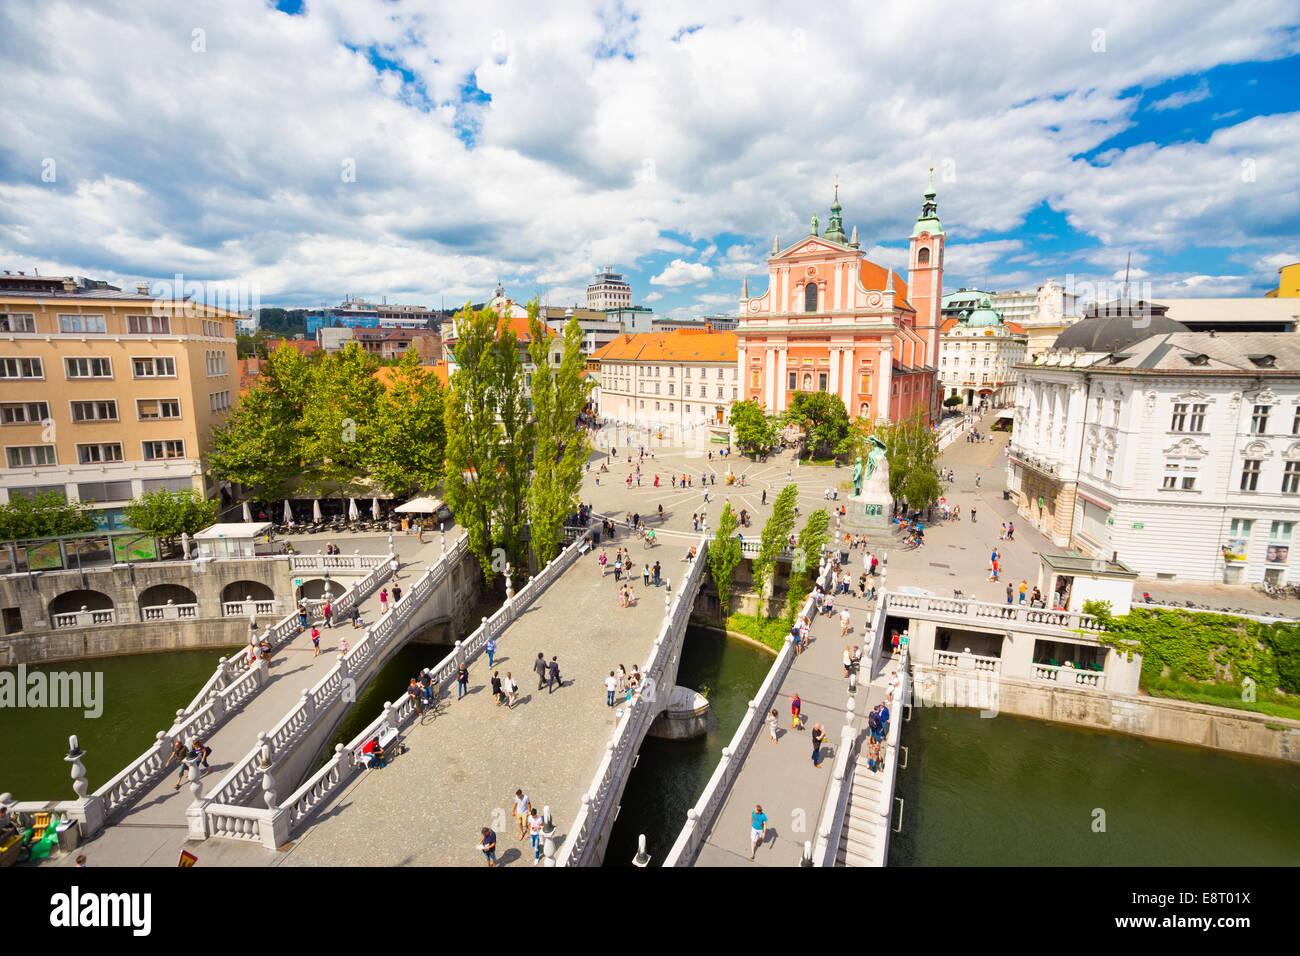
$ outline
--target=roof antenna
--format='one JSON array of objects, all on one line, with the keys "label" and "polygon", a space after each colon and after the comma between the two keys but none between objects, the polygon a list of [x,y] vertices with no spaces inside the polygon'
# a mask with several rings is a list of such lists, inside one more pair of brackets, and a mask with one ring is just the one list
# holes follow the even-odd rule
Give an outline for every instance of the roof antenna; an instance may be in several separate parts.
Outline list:
[{"label": "roof antenna", "polygon": [[1131,250],[1129,250],[1126,268],[1124,291],[1124,296],[1125,300],[1129,300],[1129,277],[1131,265]]}]

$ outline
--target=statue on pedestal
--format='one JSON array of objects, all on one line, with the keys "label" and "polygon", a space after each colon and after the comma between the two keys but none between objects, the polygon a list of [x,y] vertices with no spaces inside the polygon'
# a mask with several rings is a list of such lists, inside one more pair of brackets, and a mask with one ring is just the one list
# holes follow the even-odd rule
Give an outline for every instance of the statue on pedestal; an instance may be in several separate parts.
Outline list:
[{"label": "statue on pedestal", "polygon": [[860,496],[862,489],[863,474],[862,459],[858,456],[852,474],[853,496]]},{"label": "statue on pedestal", "polygon": [[873,448],[868,457],[868,465],[865,476],[865,480],[871,480],[874,474],[879,471],[887,477],[888,471],[888,465],[886,457],[886,445],[884,441],[874,434],[867,439]]}]

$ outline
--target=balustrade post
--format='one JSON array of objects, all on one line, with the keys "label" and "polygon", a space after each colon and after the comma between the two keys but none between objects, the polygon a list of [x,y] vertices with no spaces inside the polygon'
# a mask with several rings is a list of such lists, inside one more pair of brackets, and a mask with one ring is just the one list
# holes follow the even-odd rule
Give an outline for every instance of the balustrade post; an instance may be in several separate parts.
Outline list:
[{"label": "balustrade post", "polygon": [[269,772],[265,772],[262,778],[263,798],[268,809],[276,809],[276,798],[275,781],[273,775]]},{"label": "balustrade post", "polygon": [[543,824],[542,828],[544,867],[556,867],[556,860],[555,827],[549,805],[542,810]]},{"label": "balustrade post", "polygon": [[303,689],[301,693],[301,706],[308,724],[310,724],[316,713],[316,707],[310,689]]},{"label": "balustrade post", "polygon": [[271,756],[271,747],[265,732],[259,732],[257,736],[260,758],[259,769],[267,771],[272,767]]},{"label": "balustrade post", "polygon": [[390,728],[395,731],[399,729],[393,706],[391,702],[385,702],[383,708],[383,715],[385,724]]}]

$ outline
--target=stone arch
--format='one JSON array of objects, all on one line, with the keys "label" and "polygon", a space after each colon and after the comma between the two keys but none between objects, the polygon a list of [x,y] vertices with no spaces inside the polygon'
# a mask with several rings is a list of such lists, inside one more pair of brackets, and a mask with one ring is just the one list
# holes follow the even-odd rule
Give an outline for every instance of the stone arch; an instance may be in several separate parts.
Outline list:
[{"label": "stone arch", "polygon": [[175,605],[190,604],[197,604],[197,596],[190,588],[177,584],[159,584],[148,588],[141,592],[138,603],[141,610],[147,607],[165,606],[169,600]]},{"label": "stone arch", "polygon": [[918,266],[929,265],[931,257],[929,247],[921,247],[918,252],[917,257],[917,262]]},{"label": "stone arch", "polygon": [[[325,578],[304,579],[297,593],[297,598],[305,600],[323,600],[326,582]],[[346,590],[346,586],[331,578],[328,583],[330,587],[331,595],[336,599]]]},{"label": "stone arch", "polygon": [[271,601],[275,599],[274,591],[264,583],[248,580],[242,580],[228,583],[222,590],[221,599],[222,603],[241,602],[249,598],[255,601]]},{"label": "stone arch", "polygon": [[48,609],[51,617],[57,614],[76,612],[80,611],[83,606],[90,611],[105,610],[115,610],[114,602],[108,595],[98,591],[85,589],[79,589],[62,593],[49,602]]}]

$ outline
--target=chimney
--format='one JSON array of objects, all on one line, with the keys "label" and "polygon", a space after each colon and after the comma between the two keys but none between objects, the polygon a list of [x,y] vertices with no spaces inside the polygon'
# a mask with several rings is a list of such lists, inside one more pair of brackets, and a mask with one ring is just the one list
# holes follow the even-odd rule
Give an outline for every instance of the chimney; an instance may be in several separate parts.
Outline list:
[{"label": "chimney", "polygon": [[64,277],[62,280],[62,284],[63,290],[68,292],[75,291],[77,287],[76,281],[71,277]]},{"label": "chimney", "polygon": [[137,293],[141,295],[148,295],[150,290],[148,282],[140,282],[136,284]]}]

